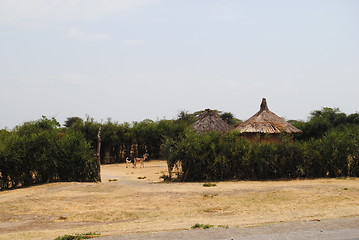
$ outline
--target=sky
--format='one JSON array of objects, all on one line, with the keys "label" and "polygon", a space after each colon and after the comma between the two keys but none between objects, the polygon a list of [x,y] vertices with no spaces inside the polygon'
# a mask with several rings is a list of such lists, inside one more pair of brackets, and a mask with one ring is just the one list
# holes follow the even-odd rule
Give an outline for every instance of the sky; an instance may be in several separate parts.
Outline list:
[{"label": "sky", "polygon": [[145,120],[175,119],[180,111],[194,112],[208,108],[232,113],[241,120],[246,120],[258,111],[263,96],[267,99],[269,109],[287,120],[308,120],[310,112],[327,107],[337,108],[348,114],[359,112],[359,0],[304,0],[298,1],[276,0],[68,0],[0,0],[0,129],[6,128],[11,129],[25,122],[39,119],[43,116],[54,117],[62,124],[69,117],[93,118],[99,122],[112,121],[121,123]]}]

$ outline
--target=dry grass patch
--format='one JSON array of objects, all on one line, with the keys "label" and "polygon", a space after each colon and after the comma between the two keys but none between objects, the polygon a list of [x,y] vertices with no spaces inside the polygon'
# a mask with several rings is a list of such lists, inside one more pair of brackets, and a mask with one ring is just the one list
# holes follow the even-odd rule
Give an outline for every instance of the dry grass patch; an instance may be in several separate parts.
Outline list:
[{"label": "dry grass patch", "polygon": [[[254,182],[249,181],[231,182],[217,182],[215,187],[203,187],[203,183],[165,183],[158,176],[167,169],[166,163],[162,161],[151,161],[145,163],[145,168],[126,169],[124,164],[115,164],[102,167],[102,174],[103,183],[55,183],[10,191],[0,192],[0,239],[53,239],[57,236],[79,232],[90,232],[95,231],[107,235],[134,232],[158,231],[180,229],[187,229],[199,222],[211,225],[238,226],[252,226],[275,222],[304,221],[318,219],[339,218],[349,216],[359,216],[359,179],[330,179]],[[145,175],[147,179],[137,179]],[[115,178],[117,181],[108,181]]]}]

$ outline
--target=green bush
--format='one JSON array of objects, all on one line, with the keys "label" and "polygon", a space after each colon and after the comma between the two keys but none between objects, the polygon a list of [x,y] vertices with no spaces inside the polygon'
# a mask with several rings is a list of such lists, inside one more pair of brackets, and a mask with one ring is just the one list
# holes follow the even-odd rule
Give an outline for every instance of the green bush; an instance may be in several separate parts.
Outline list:
[{"label": "green bush", "polygon": [[28,122],[18,127],[13,132],[0,131],[0,190],[9,189],[21,186],[27,186],[35,184],[57,181],[98,181],[96,161],[93,150],[82,134],[74,131],[63,131],[55,119],[48,119],[44,117],[42,119],[32,122]]},{"label": "green bush", "polygon": [[183,133],[184,129],[188,127],[188,123],[182,121],[170,120],[166,120],[154,121],[147,119],[140,122],[127,123],[127,122],[121,124],[116,122],[112,122],[110,118],[103,124],[98,123],[88,116],[86,120],[76,117],[69,117],[65,124],[67,130],[73,130],[79,132],[81,132],[90,143],[93,149],[96,149],[97,145],[97,135],[98,129],[101,125],[101,134],[102,138],[101,151],[101,163],[109,163],[125,161],[126,157],[130,156],[133,149],[132,156],[139,157],[148,152],[151,158],[160,158],[160,149],[165,137],[176,139]]},{"label": "green bush", "polygon": [[55,240],[80,240],[93,238],[98,237],[101,235],[98,233],[86,233],[84,234],[78,234],[68,235],[60,236],[54,239]]},{"label": "green bush", "polygon": [[214,227],[214,225],[204,224],[200,224],[198,223],[194,225],[190,228],[195,229],[200,228],[204,229],[208,229],[209,228]]},{"label": "green bush", "polygon": [[180,140],[167,139],[162,146],[162,155],[167,159],[171,169],[178,162],[182,164],[182,174],[178,177],[183,181],[204,181],[234,179],[251,180],[285,179],[331,177],[359,177],[359,126],[355,125],[341,125],[326,132],[323,137],[316,139],[312,139],[305,141],[293,141],[283,136],[281,143],[268,143],[264,142],[256,143],[250,143],[246,140],[240,137],[238,133],[232,132],[225,134],[212,133],[202,134],[197,134],[192,131],[187,131]]}]

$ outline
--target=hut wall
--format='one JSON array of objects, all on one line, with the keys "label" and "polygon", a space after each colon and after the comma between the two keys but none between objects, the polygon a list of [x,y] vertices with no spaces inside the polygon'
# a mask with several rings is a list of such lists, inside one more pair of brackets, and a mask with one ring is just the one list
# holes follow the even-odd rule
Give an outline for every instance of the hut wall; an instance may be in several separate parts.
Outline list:
[{"label": "hut wall", "polygon": [[244,133],[242,136],[246,138],[248,140],[253,143],[263,142],[272,143],[280,143],[281,141],[280,136],[277,134],[270,134],[252,133]]}]

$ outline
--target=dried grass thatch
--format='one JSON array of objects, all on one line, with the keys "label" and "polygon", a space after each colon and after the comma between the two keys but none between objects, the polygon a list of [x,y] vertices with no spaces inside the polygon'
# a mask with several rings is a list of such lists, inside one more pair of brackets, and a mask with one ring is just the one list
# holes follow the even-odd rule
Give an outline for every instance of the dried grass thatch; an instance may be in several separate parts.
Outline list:
[{"label": "dried grass thatch", "polygon": [[239,126],[235,129],[241,133],[251,133],[274,134],[285,133],[292,134],[298,134],[303,132],[287,122],[282,118],[278,116],[273,112],[269,111],[266,100],[264,97],[260,106],[260,111],[244,122],[239,125]]},{"label": "dried grass thatch", "polygon": [[225,121],[221,119],[221,118],[216,112],[209,109],[205,109],[205,110],[201,115],[199,119],[192,125],[192,128],[198,133],[202,133],[214,131],[221,132],[226,132],[230,130],[231,128]]}]

